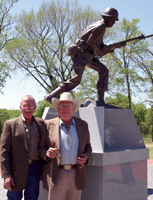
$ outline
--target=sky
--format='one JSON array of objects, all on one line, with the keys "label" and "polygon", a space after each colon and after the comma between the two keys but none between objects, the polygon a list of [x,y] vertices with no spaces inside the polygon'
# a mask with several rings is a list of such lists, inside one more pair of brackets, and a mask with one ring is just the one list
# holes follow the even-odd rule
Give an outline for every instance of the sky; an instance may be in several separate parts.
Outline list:
[{"label": "sky", "polygon": [[[92,7],[95,11],[100,11],[102,14],[106,7],[113,7],[117,9],[119,13],[119,20],[122,21],[123,17],[130,21],[135,18],[139,18],[140,20],[139,26],[141,31],[146,35],[148,35],[153,34],[153,0],[104,0],[106,1],[100,0],[82,0],[84,1],[80,1],[82,6],[86,6],[88,5]],[[4,94],[0,94],[0,108],[13,109],[19,109],[19,107],[20,101],[23,96],[27,94],[30,94],[35,98],[36,102],[43,100],[46,94],[45,92],[38,84],[35,80],[31,78],[27,80],[23,80],[23,74],[25,73],[18,73],[16,74],[11,74],[12,78],[11,79],[7,79],[5,86],[2,90]],[[43,1],[44,0],[19,0],[14,6],[11,12],[14,13],[20,14],[23,10],[28,11],[32,9],[32,8],[37,11]],[[80,32],[82,31],[81,29]]]}]

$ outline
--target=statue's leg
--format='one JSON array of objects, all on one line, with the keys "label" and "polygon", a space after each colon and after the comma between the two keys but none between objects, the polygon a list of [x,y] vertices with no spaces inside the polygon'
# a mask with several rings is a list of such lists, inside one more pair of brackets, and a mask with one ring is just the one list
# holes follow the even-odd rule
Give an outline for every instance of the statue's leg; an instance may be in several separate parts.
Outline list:
[{"label": "statue's leg", "polygon": [[97,101],[100,102],[104,103],[104,94],[106,90],[107,92],[108,88],[108,77],[109,71],[107,67],[101,63],[98,59],[95,58],[91,60],[90,63],[87,64],[87,68],[88,67],[98,72],[99,76],[99,79],[97,83]]},{"label": "statue's leg", "polygon": [[83,72],[85,68],[84,66],[79,65],[77,66],[73,66],[72,69],[73,69],[72,72],[72,78],[64,82],[60,83],[58,88],[57,88],[45,97],[45,100],[51,103],[53,97],[58,97],[61,93],[70,91],[71,90],[80,84],[82,77]]},{"label": "statue's leg", "polygon": [[53,97],[58,97],[62,92],[63,94],[64,90],[63,88],[59,86],[60,87],[58,87],[53,91],[46,96],[45,99],[47,102],[51,103]]},{"label": "statue's leg", "polygon": [[65,91],[69,91],[73,89],[80,84],[82,77],[85,67],[80,65],[74,66],[73,64],[72,69],[72,75],[71,79],[68,80],[59,84],[59,86],[61,86]]},{"label": "statue's leg", "polygon": [[98,89],[97,90],[97,102],[105,103],[104,100],[104,96],[105,90],[100,88]]}]

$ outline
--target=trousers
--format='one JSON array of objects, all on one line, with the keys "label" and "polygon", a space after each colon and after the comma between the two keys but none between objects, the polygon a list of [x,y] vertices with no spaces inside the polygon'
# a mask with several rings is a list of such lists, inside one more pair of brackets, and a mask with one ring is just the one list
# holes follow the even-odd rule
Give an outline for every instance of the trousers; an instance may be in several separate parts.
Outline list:
[{"label": "trousers", "polygon": [[[37,200],[39,195],[39,188],[40,174],[39,169],[38,162],[39,161],[35,162],[30,165],[29,166],[27,181],[26,186],[24,190],[24,200]],[[7,200],[21,200],[23,195],[23,191],[9,191],[8,189],[7,194]]]},{"label": "trousers", "polygon": [[50,200],[81,200],[81,190],[78,190],[76,187],[76,169],[69,170],[61,169],[59,170],[58,179],[57,181],[52,188],[51,193],[51,198]]}]

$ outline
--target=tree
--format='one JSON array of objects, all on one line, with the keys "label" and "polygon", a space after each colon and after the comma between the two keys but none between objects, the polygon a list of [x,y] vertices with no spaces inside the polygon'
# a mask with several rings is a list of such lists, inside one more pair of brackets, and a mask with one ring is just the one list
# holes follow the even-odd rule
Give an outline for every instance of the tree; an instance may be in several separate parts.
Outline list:
[{"label": "tree", "polygon": [[87,68],[85,68],[85,70],[83,74],[83,79],[82,77],[81,84],[74,90],[73,91],[73,95],[75,98],[84,99],[88,99],[86,98],[94,100],[96,99],[97,92],[96,88],[97,86],[96,87],[97,84],[98,76],[97,72],[94,71],[94,70]]},{"label": "tree", "polygon": [[128,97],[124,95],[123,95],[120,93],[116,93],[116,97],[115,98],[111,97],[110,96],[105,98],[105,102],[108,104],[116,106],[122,108],[127,109],[128,107]]},{"label": "tree", "polygon": [[7,110],[8,109],[0,109],[0,134],[3,128],[4,123],[8,118],[9,120],[10,116]]},{"label": "tree", "polygon": [[4,124],[5,121],[19,116],[21,115],[21,111],[19,110],[14,110],[0,109],[0,134],[3,128]]},{"label": "tree", "polygon": [[17,117],[21,115],[21,110],[16,110],[12,109],[14,110],[8,110],[9,116],[10,114],[10,119],[16,118]]},{"label": "tree", "polygon": [[149,127],[147,123],[146,122],[146,116],[148,111],[144,104],[140,103],[137,103],[132,105],[132,110],[137,123],[139,127],[139,129],[142,135],[146,135],[149,134]]},{"label": "tree", "polygon": [[153,55],[152,42],[151,39],[148,43],[148,41],[141,47],[140,52],[143,51],[143,55],[140,53],[136,54],[133,58],[136,63],[137,61],[137,68],[140,72],[142,77],[143,82],[143,84],[140,86],[144,88],[143,92],[146,92],[148,96],[149,100],[148,101],[152,106],[153,104],[153,72]]},{"label": "tree", "polygon": [[6,62],[2,61],[4,62],[0,62],[0,93],[4,93],[2,92],[2,88],[4,88],[6,82],[6,78],[9,77],[10,77],[9,70],[9,68]]},{"label": "tree", "polygon": [[34,116],[37,117],[42,118],[42,117],[45,107],[51,107],[50,103],[49,103],[44,100],[42,100],[37,103],[37,107],[34,113]]},{"label": "tree", "polygon": [[[140,52],[140,48],[143,44],[143,41],[132,41],[134,42],[129,42],[125,47],[115,50],[114,54],[111,54],[111,60],[112,62],[109,68],[110,72],[110,77],[112,78],[113,77],[112,85],[113,89],[116,88],[116,90],[128,96],[129,106],[130,109],[132,106],[132,102],[131,97],[132,99],[132,93],[133,89],[137,88],[138,90],[138,85],[141,79],[141,76],[137,70],[136,66],[138,62],[134,62],[133,57],[134,55],[139,53]],[[123,19],[121,23],[119,23],[118,31],[122,37],[120,40],[127,39],[140,35],[141,33],[138,29],[137,23],[138,24],[140,20],[138,19],[133,19],[130,23],[127,19]],[[143,53],[142,51],[141,54]]]},{"label": "tree", "polygon": [[6,78],[10,76],[9,69],[9,68],[6,61],[4,61],[3,55],[2,57],[2,52],[4,48],[5,48],[9,41],[11,41],[14,37],[12,29],[14,28],[12,26],[15,22],[15,15],[13,18],[9,13],[10,11],[13,6],[18,0],[0,0],[0,50],[1,54],[0,61],[0,93],[2,93],[2,88],[3,88],[6,81]]},{"label": "tree", "polygon": [[92,22],[97,18],[98,14],[93,11],[90,7],[83,8],[79,6],[77,0],[70,1],[62,0],[55,0],[50,3],[42,3],[42,4],[38,12],[35,13],[32,9],[29,13],[24,12],[20,15],[20,19],[16,27],[16,31],[21,34],[19,36],[16,40],[10,42],[7,48],[8,53],[14,62],[16,68],[24,69],[25,75],[26,77],[31,76],[45,89],[47,93],[53,90],[57,87],[59,83],[65,81],[69,79],[71,75],[71,59],[67,55],[67,50],[69,45],[77,39],[76,37],[80,34],[80,28]]},{"label": "tree", "polygon": [[132,106],[132,108],[133,112],[137,122],[138,126],[139,126],[142,121],[145,121],[145,116],[147,112],[147,111],[146,107],[142,104],[140,103],[138,103]]},{"label": "tree", "polygon": [[146,120],[146,126],[148,127],[149,131],[148,131],[150,134],[152,138],[152,143],[153,141],[153,106],[151,106],[151,108],[147,110],[146,118],[145,122]]},{"label": "tree", "polygon": [[14,38],[13,32],[10,30],[14,27],[11,26],[16,22],[16,14],[14,17],[10,14],[9,13],[14,4],[19,0],[0,0],[0,51],[2,51],[2,49],[6,46],[8,42]]}]

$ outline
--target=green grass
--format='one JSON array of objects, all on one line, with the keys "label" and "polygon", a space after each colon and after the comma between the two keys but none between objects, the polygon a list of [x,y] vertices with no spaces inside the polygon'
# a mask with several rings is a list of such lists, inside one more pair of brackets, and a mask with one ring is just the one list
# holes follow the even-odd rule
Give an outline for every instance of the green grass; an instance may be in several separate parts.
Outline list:
[{"label": "green grass", "polygon": [[149,159],[153,159],[153,145],[151,137],[147,137],[143,138],[143,139],[145,143],[147,149],[148,147],[149,149]]},{"label": "green grass", "polygon": [[153,146],[151,147],[147,147],[147,146],[145,147],[149,148],[149,159],[153,159]]}]

